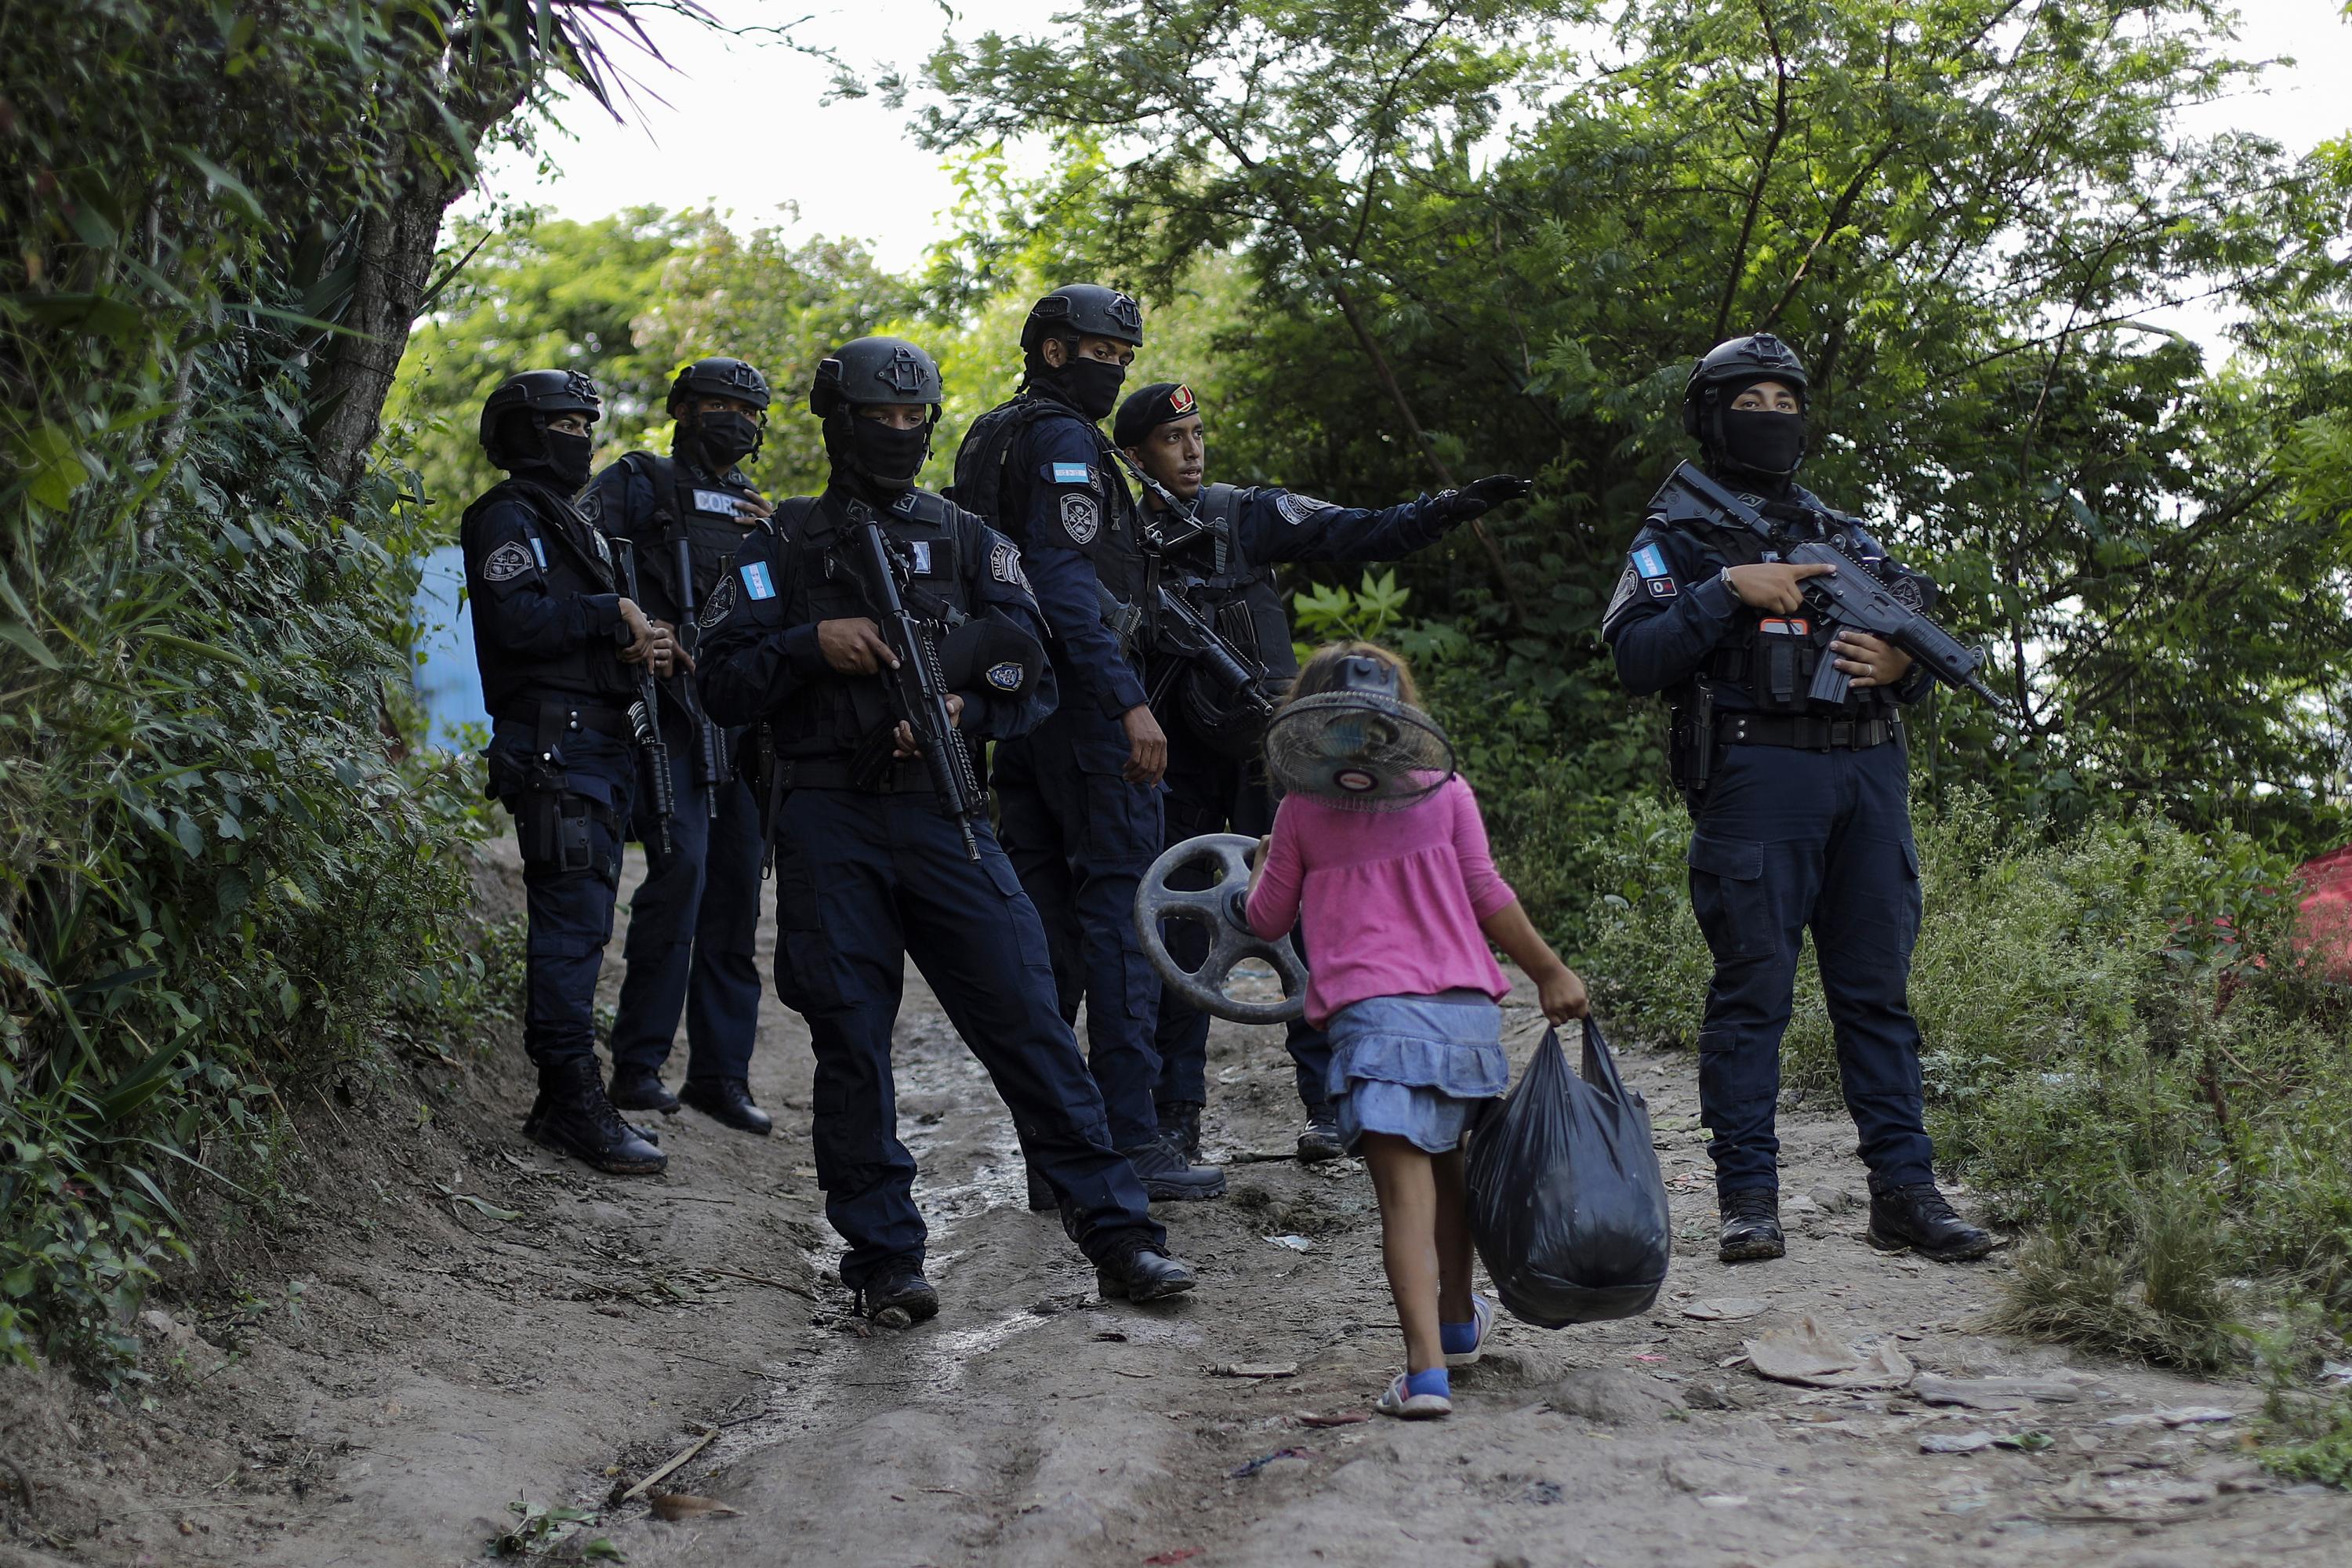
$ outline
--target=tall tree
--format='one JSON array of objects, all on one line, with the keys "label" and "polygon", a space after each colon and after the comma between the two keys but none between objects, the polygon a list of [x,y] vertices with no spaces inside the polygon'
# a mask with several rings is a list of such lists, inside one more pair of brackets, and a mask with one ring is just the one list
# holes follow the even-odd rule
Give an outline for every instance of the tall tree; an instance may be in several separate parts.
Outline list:
[{"label": "tall tree", "polygon": [[1496,680],[1543,695],[1567,747],[1614,734],[1613,679],[1592,652],[1599,612],[1644,499],[1685,446],[1673,410],[1689,357],[1721,336],[1765,327],[1797,342],[1817,373],[1815,482],[1945,578],[1948,614],[1994,647],[2018,728],[1948,701],[1923,721],[1931,769],[1996,776],[2022,809],[2075,810],[2095,781],[2157,794],[2188,816],[2308,826],[2328,732],[2305,691],[2344,679],[2345,605],[2311,589],[2346,568],[2291,517],[2274,464],[2304,384],[2252,339],[2241,373],[2215,373],[2196,345],[2157,324],[2165,307],[2201,299],[2244,316],[2341,294],[2342,172],[2247,135],[2185,136],[2175,113],[2250,79],[2227,53],[2229,12],[2205,0],[1633,0],[1601,26],[1589,8],[1203,0],[1095,0],[1040,38],[983,37],[938,53],[920,84],[927,137],[975,150],[1026,132],[1062,147],[1048,223],[1101,267],[1166,279],[1207,251],[1237,249],[1260,281],[1244,354],[1269,367],[1248,381],[1264,467],[1406,489],[1447,468],[1544,466],[1545,499],[1495,531],[1529,615],[1509,626],[1487,569],[1454,552],[1411,580],[1502,639]]}]

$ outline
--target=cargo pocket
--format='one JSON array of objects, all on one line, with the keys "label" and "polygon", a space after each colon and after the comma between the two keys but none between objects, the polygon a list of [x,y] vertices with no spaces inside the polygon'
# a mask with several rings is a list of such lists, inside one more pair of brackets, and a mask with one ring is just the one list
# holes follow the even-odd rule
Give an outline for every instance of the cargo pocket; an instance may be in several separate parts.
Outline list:
[{"label": "cargo pocket", "polygon": [[777,933],[775,951],[775,980],[779,1000],[803,1015],[827,1009],[837,1003],[840,993],[834,969],[834,956],[818,900],[815,868],[805,848],[781,834],[776,844]]},{"label": "cargo pocket", "polygon": [[1006,900],[1003,918],[1014,939],[1024,968],[1041,979],[1045,991],[1051,994],[1055,987],[1051,958],[1041,918],[1009,858],[994,844],[982,842],[982,865],[991,886]]},{"label": "cargo pocket", "polygon": [[1693,836],[1686,855],[1695,917],[1717,961],[1768,955],[1777,950],[1780,941],[1762,879],[1764,854],[1761,843],[1715,837],[1700,832]]}]

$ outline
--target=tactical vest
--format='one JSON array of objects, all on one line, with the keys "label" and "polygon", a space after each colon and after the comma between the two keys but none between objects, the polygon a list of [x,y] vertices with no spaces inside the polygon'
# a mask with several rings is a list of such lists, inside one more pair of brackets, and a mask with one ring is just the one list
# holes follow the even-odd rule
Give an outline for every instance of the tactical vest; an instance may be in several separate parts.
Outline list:
[{"label": "tactical vest", "polygon": [[[876,614],[856,579],[845,567],[830,570],[832,553],[845,542],[846,521],[830,497],[803,497],[783,501],[764,526],[782,540],[781,575],[788,584],[782,622],[787,627]],[[891,715],[879,677],[846,677],[830,671],[803,685],[770,717],[777,756],[795,761],[851,757]],[[907,595],[908,610],[922,618],[938,618],[940,606],[969,615],[966,552],[980,546],[971,520],[938,494],[911,489],[888,507],[875,509],[888,536],[908,545],[914,555],[913,591]],[[918,602],[920,596],[935,597],[939,604]]]},{"label": "tactical vest", "polygon": [[1195,503],[1200,514],[1213,526],[1206,572],[1190,573],[1201,584],[1202,609],[1211,615],[1222,635],[1240,650],[1255,658],[1276,680],[1286,686],[1299,672],[1288,614],[1274,581],[1272,566],[1250,562],[1244,554],[1236,521],[1242,499],[1247,492],[1227,484],[1205,485]]},{"label": "tactical vest", "polygon": [[639,570],[654,574],[683,613],[690,607],[677,590],[676,542],[681,519],[691,556],[694,608],[707,601],[751,530],[734,510],[735,499],[758,499],[758,491],[732,471],[711,481],[674,458],[639,450],[623,456],[621,464],[648,479],[655,499],[656,534],[639,542]]},{"label": "tactical vest", "polygon": [[1081,424],[1097,448],[1096,470],[1103,480],[1104,526],[1087,552],[1103,586],[1124,605],[1138,603],[1145,585],[1145,564],[1139,542],[1140,519],[1108,437],[1069,407],[1042,395],[1025,392],[978,417],[966,433],[957,453],[955,481],[946,495],[954,505],[981,517],[1027,547],[1024,528],[1008,525],[1007,502],[1016,509],[1029,499],[1032,487],[1044,482],[1037,475],[1009,473],[1010,460],[1029,430],[1055,416]]},{"label": "tactical vest", "polygon": [[[556,598],[618,593],[609,542],[557,491],[534,480],[509,478],[478,498],[465,512],[460,530],[470,574],[479,564],[481,551],[475,536],[477,521],[490,507],[503,501],[520,501],[532,511],[547,592]],[[622,706],[636,690],[633,673],[620,662],[617,645],[608,637],[593,636],[559,656],[533,658],[505,648],[484,647],[478,649],[487,709],[494,716],[514,716],[545,700],[572,699]]]},{"label": "tactical vest", "polygon": [[[1770,615],[1742,604],[1735,611],[1736,635],[1723,641],[1710,656],[1705,673],[1718,686],[1744,691],[1757,711],[1773,714],[1823,714],[1825,706],[1812,702],[1807,694],[1821,662],[1830,658],[1831,629],[1820,618],[1804,610],[1790,616]],[[1737,528],[1693,532],[1730,566],[1760,563],[1766,551],[1757,536]],[[1890,689],[1875,688],[1852,692],[1836,713],[1843,717],[1874,718],[1890,714],[1899,706]]]}]

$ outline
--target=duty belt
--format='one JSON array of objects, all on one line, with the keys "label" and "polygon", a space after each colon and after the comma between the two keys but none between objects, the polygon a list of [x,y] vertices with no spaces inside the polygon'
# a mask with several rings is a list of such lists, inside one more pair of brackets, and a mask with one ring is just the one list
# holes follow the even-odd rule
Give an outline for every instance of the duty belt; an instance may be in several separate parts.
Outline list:
[{"label": "duty belt", "polygon": [[537,749],[543,750],[568,731],[590,731],[625,742],[633,739],[633,730],[626,710],[586,702],[548,701],[529,707],[520,707],[493,716],[498,721],[530,726],[535,731]]},{"label": "duty belt", "polygon": [[780,759],[777,763],[777,788],[786,791],[803,788],[840,790],[863,794],[889,795],[934,792],[928,768],[921,759],[901,759],[891,763],[877,778],[861,784],[856,779],[854,767],[847,760],[822,758],[818,759]]},{"label": "duty belt", "polygon": [[1899,720],[1832,720],[1802,715],[1778,715],[1746,713],[1717,713],[1717,734],[1727,744],[1766,745],[1813,751],[1859,751],[1874,748],[1896,738],[1900,731]]}]

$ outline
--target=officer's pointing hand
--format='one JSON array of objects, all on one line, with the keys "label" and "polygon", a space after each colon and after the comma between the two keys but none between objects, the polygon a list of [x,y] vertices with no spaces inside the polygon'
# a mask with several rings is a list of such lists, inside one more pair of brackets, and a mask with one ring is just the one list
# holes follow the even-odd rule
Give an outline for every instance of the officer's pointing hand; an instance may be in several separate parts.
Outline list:
[{"label": "officer's pointing hand", "polygon": [[1130,747],[1130,755],[1122,774],[1129,783],[1147,787],[1156,786],[1164,775],[1168,758],[1168,739],[1148,705],[1139,704],[1122,714],[1121,724]]},{"label": "officer's pointing hand", "polygon": [[1805,607],[1801,584],[1807,578],[1824,574],[1835,574],[1836,566],[1826,563],[1761,563],[1727,568],[1725,579],[1734,595],[1744,605],[1775,615],[1790,615]]},{"label": "officer's pointing hand", "polygon": [[1532,492],[1534,486],[1530,480],[1506,473],[1479,478],[1454,493],[1448,502],[1448,514],[1454,521],[1465,521],[1480,516],[1502,504],[1522,499]]},{"label": "officer's pointing hand", "polygon": [[625,628],[630,633],[631,642],[618,655],[623,662],[633,664],[646,662],[653,656],[659,636],[635,601],[625,596],[618,599],[617,605]]},{"label": "officer's pointing hand", "polygon": [[874,621],[863,616],[820,621],[816,632],[819,649],[830,668],[842,674],[871,675],[885,668],[896,669],[899,663]]},{"label": "officer's pointing hand", "polygon": [[1851,629],[1842,631],[1832,642],[1831,649],[1837,669],[1850,677],[1853,689],[1859,689],[1896,685],[1908,674],[1915,661],[1906,651],[1871,634]]}]

